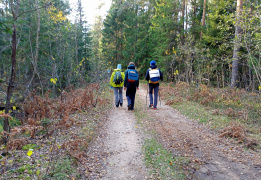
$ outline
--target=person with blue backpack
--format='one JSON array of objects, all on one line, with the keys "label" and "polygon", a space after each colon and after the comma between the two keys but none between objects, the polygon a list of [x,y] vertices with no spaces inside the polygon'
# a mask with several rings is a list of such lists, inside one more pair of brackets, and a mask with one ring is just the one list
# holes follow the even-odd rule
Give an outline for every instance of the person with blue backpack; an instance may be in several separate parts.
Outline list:
[{"label": "person with blue backpack", "polygon": [[[158,97],[159,87],[159,81],[162,80],[163,80],[163,75],[159,68],[157,68],[156,61],[154,60],[153,59],[150,63],[150,68],[147,70],[145,79],[148,81],[149,81],[149,92],[150,102],[149,107],[150,107],[156,110],[157,108]],[[153,89],[154,91],[154,102],[153,99]]]},{"label": "person with blue backpack", "polygon": [[110,80],[110,84],[113,89],[114,89],[115,103],[116,107],[119,107],[119,104],[122,108],[123,102],[123,97],[122,93],[124,82],[125,75],[123,71],[122,73],[121,70],[122,68],[120,63],[119,65],[118,63],[117,68],[116,70],[115,68],[111,76]]},{"label": "person with blue backpack", "polygon": [[139,77],[138,73],[135,69],[135,64],[132,62],[130,62],[126,71],[125,72],[124,86],[124,90],[126,90],[126,94],[128,105],[128,110],[134,110],[134,105],[136,90],[139,90]]}]

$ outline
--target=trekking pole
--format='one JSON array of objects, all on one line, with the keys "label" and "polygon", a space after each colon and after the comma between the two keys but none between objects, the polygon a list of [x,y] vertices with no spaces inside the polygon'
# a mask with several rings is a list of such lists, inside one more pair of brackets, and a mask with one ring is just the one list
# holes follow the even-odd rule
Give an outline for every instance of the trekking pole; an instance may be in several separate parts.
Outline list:
[{"label": "trekking pole", "polygon": [[159,93],[159,97],[160,105],[161,107],[161,103],[160,94],[160,87],[158,93]]},{"label": "trekking pole", "polygon": [[146,107],[147,105],[147,101],[148,89],[148,85],[147,83],[147,87],[146,100]]}]

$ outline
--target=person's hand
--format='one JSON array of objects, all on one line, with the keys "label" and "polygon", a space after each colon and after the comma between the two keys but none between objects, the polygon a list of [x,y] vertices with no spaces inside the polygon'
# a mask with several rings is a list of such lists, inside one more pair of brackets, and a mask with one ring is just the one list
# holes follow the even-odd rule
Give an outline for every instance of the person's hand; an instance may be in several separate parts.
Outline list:
[{"label": "person's hand", "polygon": [[126,90],[126,87],[124,87],[124,90]]},{"label": "person's hand", "polygon": [[139,90],[139,87],[137,87],[137,90]]}]

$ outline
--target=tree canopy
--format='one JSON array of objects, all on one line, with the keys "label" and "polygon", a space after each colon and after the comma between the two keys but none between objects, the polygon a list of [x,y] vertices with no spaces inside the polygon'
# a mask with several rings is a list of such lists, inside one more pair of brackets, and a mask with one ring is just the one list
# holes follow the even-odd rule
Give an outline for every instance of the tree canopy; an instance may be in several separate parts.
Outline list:
[{"label": "tree canopy", "polygon": [[[260,0],[252,2],[245,1],[239,14],[239,20],[236,20],[237,10],[237,0],[208,1],[200,0],[113,0],[111,6],[105,19],[97,16],[95,25],[90,27],[84,19],[84,13],[81,1],[74,7],[77,11],[74,23],[66,17],[72,12],[67,0],[1,0],[0,36],[0,67],[1,91],[5,91],[8,85],[12,64],[11,57],[12,51],[10,42],[14,29],[15,24],[17,33],[16,72],[15,86],[16,90],[23,89],[22,94],[25,96],[35,88],[40,94],[52,89],[54,96],[70,84],[81,85],[83,81],[88,82],[98,80],[106,69],[114,69],[119,62],[125,69],[130,61],[134,61],[142,79],[145,74],[151,60],[155,60],[165,75],[165,81],[185,81],[189,83],[206,84],[218,87],[226,87],[231,85],[233,53],[235,43],[239,48],[236,54],[239,63],[236,87],[245,88],[252,91],[259,90],[260,84]],[[236,35],[235,28],[240,27],[243,31]],[[18,7],[17,15],[14,19],[14,11]]]}]

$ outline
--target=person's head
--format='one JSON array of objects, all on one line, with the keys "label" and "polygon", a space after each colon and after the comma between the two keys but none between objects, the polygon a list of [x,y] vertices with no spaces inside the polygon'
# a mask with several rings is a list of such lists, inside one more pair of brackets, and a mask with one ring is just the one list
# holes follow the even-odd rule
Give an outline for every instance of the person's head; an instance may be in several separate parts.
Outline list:
[{"label": "person's head", "polygon": [[155,66],[156,65],[156,61],[154,60],[153,59],[150,63],[150,66]]},{"label": "person's head", "polygon": [[117,67],[117,69],[122,69],[121,64],[118,64]]},{"label": "person's head", "polygon": [[135,67],[135,63],[134,62],[130,62],[129,65],[134,65]]}]

